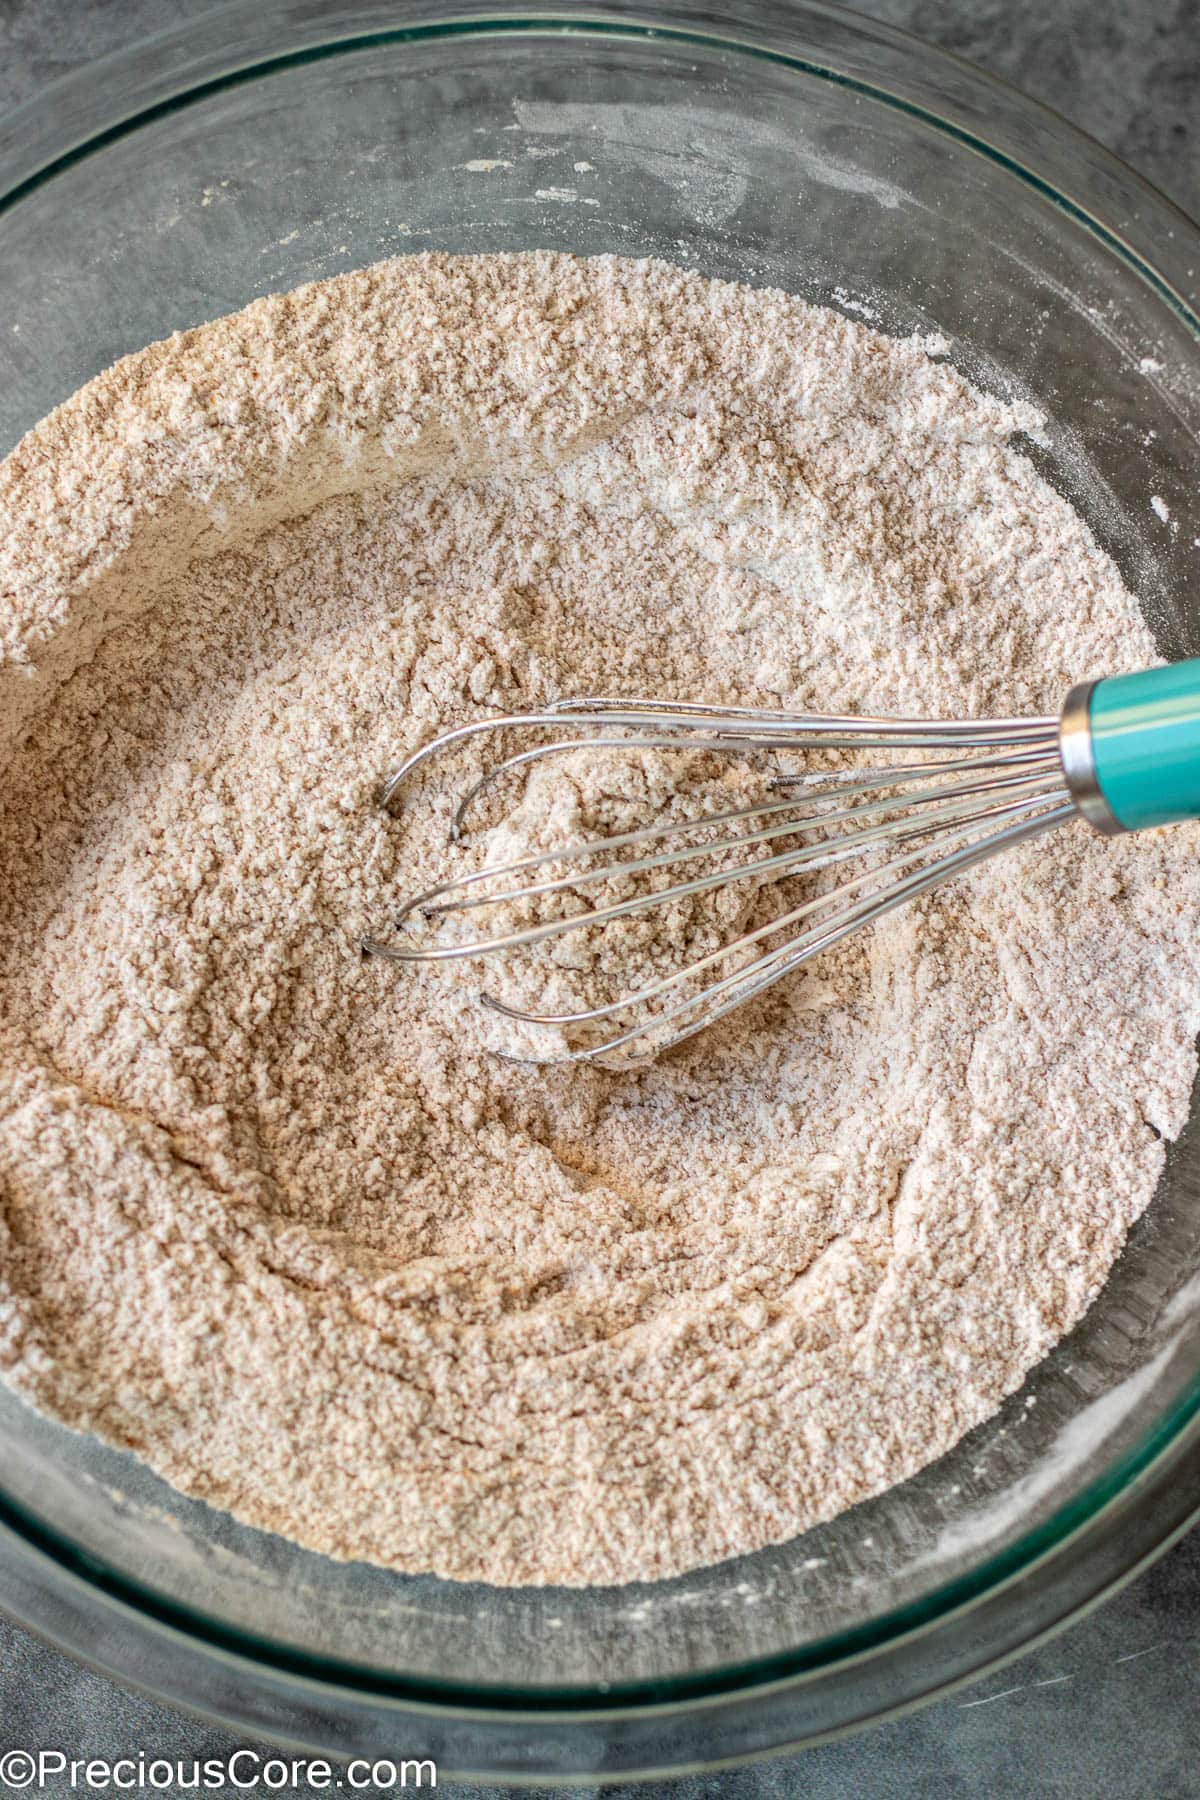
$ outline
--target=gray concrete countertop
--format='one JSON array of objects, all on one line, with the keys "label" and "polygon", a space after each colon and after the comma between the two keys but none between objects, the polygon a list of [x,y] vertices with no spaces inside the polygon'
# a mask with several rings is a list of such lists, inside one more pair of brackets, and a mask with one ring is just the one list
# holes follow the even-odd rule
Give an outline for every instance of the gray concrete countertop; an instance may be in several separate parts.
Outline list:
[{"label": "gray concrete countertop", "polygon": [[[1196,1531],[1122,1592],[1057,1639],[972,1687],[909,1717],[802,1755],[652,1790],[644,1786],[604,1790],[625,1800],[660,1790],[680,1800],[749,1800],[750,1796],[927,1800],[1053,1796],[1068,1800],[1170,1800],[1200,1794],[1200,1534]],[[1200,0],[859,0],[860,9],[974,60],[1054,107],[1108,145],[1193,214],[1200,217]],[[0,1747],[63,1748],[74,1757],[116,1757],[138,1752],[170,1759],[229,1755],[239,1740],[113,1685],[0,1621]],[[0,0],[0,110],[16,104],[82,63],[204,11],[207,0]],[[458,1789],[464,1800],[488,1800],[500,1790]]]}]

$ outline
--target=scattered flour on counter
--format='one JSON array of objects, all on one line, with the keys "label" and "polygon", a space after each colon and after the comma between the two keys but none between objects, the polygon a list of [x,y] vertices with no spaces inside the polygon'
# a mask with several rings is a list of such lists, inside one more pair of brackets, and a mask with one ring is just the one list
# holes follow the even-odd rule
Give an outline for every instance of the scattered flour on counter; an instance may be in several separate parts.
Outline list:
[{"label": "scattered flour on counter", "polygon": [[[1153,658],[1139,610],[1083,524],[1010,441],[1037,418],[975,391],[924,348],[780,294],[715,283],[660,263],[536,256],[405,258],[269,299],[128,358],[69,400],[0,464],[0,736],[8,770],[0,803],[0,1372],[47,1413],[134,1450],[180,1488],[332,1555],[502,1584],[655,1578],[782,1540],[915,1472],[991,1412],[1094,1300],[1186,1117],[1200,1014],[1200,834],[1191,826],[1108,843],[1079,824],[895,915],[666,1059],[635,1073],[517,1066],[491,1056],[471,982],[361,958],[359,943],[412,887],[444,878],[446,820],[461,786],[432,772],[399,819],[376,807],[380,777],[438,729],[578,691],[899,713],[1047,712],[1076,681]],[[537,832],[536,796],[496,830]],[[710,926],[687,913],[681,943]]]}]

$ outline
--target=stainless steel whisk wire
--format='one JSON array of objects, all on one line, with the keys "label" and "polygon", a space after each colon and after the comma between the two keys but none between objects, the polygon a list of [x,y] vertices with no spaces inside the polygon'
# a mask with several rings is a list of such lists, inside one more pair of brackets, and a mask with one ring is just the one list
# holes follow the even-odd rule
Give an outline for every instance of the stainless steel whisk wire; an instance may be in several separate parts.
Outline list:
[{"label": "stainless steel whisk wire", "polygon": [[[399,933],[418,917],[427,925],[444,916],[572,894],[613,876],[635,879],[736,852],[752,853],[745,860],[543,922],[447,944],[402,937],[365,939],[365,951],[403,963],[443,962],[519,950],[738,882],[769,883],[865,857],[868,865],[846,880],[609,1003],[557,1013],[520,1010],[483,993],[482,1004],[526,1025],[578,1029],[613,1021],[614,1029],[597,1041],[522,1060],[632,1064],[672,1049],[892,910],[1008,849],[1079,816],[1060,754],[1059,718],[932,721],[832,714],[805,715],[689,703],[590,696],[554,702],[538,712],[482,719],[443,734],[408,756],[385,785],[381,804],[392,809],[422,766],[485,735],[551,734],[545,740],[489,766],[466,788],[452,816],[451,841],[461,839],[467,814],[486,790],[546,759],[581,750],[689,750],[731,754],[831,751],[917,751],[926,759],[867,769],[776,771],[769,785],[776,798],[562,845],[509,863],[470,871],[407,899],[392,924]],[[735,827],[715,841],[686,842],[690,835]],[[786,931],[787,939],[744,960],[758,945]],[[540,870],[585,865],[532,882]],[[772,849],[778,839],[812,838],[819,840]],[[715,972],[732,958],[736,966],[724,975]]]}]

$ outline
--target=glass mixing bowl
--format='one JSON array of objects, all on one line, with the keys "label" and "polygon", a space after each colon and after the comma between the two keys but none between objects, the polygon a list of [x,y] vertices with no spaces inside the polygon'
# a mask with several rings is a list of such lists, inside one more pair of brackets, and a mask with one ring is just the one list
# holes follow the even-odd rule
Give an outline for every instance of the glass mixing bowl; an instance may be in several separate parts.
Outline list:
[{"label": "glass mixing bowl", "polygon": [[[1139,594],[1167,655],[1198,653],[1200,324],[1187,296],[1200,265],[1198,229],[1092,142],[980,73],[878,25],[819,5],[728,2],[720,12],[664,0],[652,16],[606,7],[518,16],[484,3],[462,18],[437,0],[248,0],[91,68],[0,124],[0,452],[72,389],[124,352],[275,290],[402,251],[556,249],[663,256],[715,275],[780,286],[898,331],[938,329],[977,384],[1036,397],[1051,419],[1048,445],[1030,451],[1088,519]],[[331,1753],[433,1755],[450,1772],[530,1781],[684,1768],[814,1739],[912,1702],[1028,1644],[1160,1549],[1200,1503],[1200,1133],[1194,1125],[1171,1151],[1161,1188],[1090,1316],[995,1418],[917,1478],[786,1546],[649,1587],[505,1592],[333,1563],[180,1497],[129,1457],[48,1423],[0,1393],[1,1600],[13,1615],[123,1678],[254,1732]]]}]

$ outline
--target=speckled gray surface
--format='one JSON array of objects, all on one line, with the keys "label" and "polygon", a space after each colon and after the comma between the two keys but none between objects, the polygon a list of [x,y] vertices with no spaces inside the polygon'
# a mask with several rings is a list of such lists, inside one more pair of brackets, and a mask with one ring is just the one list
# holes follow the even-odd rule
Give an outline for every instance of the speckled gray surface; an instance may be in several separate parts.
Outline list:
[{"label": "speckled gray surface", "polygon": [[[1200,1794],[1200,1535],[1197,1530],[1127,1589],[1048,1645],[961,1693],[912,1716],[802,1755],[652,1790],[641,1786],[604,1790],[614,1797],[666,1792],[675,1800],[810,1796],[815,1800],[948,1800],[1037,1796],[1169,1800]],[[1200,0],[872,0],[860,8],[972,59],[1052,105],[1118,152],[1196,216],[1200,208]],[[62,1747],[75,1757],[118,1757],[138,1750],[169,1759],[228,1755],[239,1740],[118,1688],[0,1621],[0,1746]],[[0,109],[15,104],[83,62],[207,9],[195,0],[0,0]],[[456,1788],[455,1794],[482,1800],[499,1790]]]}]

